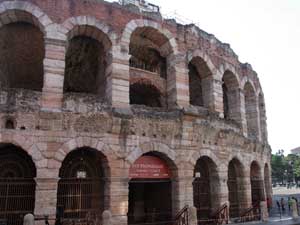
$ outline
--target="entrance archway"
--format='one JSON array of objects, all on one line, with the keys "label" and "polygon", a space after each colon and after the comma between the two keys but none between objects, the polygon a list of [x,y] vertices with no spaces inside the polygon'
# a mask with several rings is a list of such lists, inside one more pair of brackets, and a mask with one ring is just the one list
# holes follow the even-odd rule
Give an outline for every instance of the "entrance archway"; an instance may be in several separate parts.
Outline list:
[{"label": "entrance archway", "polygon": [[229,200],[230,206],[229,210],[230,218],[235,218],[240,216],[240,214],[245,207],[246,203],[246,194],[245,192],[246,188],[244,184],[244,169],[241,163],[238,159],[235,158],[230,161],[228,169],[228,182]]},{"label": "entrance archway", "polygon": [[100,152],[94,149],[83,147],[85,148],[80,148],[69,153],[64,160],[60,169],[59,175],[61,179],[58,184],[57,205],[57,218],[66,221],[71,220],[69,221],[79,220],[89,222],[88,219],[93,219],[93,221],[100,221],[103,212],[105,208],[108,208],[108,200],[105,195],[105,190],[108,184],[105,181],[105,177],[108,177],[108,173],[109,171],[107,161],[104,155]]},{"label": "entrance archway", "polygon": [[194,171],[194,176],[195,178],[193,184],[193,191],[194,205],[197,209],[197,215],[198,221],[205,220],[209,219],[214,209],[219,206],[218,202],[219,184],[219,179],[217,171],[217,167],[215,163],[209,157],[205,156],[198,159]]},{"label": "entrance archway", "polygon": [[145,223],[158,224],[170,224],[173,216],[172,212],[173,204],[172,197],[174,189],[173,179],[176,175],[176,169],[174,164],[172,163],[161,154],[157,152],[150,152],[152,153],[147,153],[138,158],[130,168],[129,173],[130,180],[129,183],[129,201],[128,220],[128,224],[141,224]]},{"label": "entrance archway", "polygon": [[34,177],[36,177],[36,169],[34,163],[29,155],[24,151],[20,148],[10,144],[0,144],[0,219],[4,219],[8,225],[17,225],[22,224],[23,218],[25,214],[34,212],[35,198],[35,184]]},{"label": "entrance archway", "polygon": [[251,189],[252,205],[258,205],[260,201],[264,201],[265,200],[264,191],[264,184],[261,173],[261,169],[259,165],[256,161],[255,161],[251,163],[250,180],[251,178]]}]

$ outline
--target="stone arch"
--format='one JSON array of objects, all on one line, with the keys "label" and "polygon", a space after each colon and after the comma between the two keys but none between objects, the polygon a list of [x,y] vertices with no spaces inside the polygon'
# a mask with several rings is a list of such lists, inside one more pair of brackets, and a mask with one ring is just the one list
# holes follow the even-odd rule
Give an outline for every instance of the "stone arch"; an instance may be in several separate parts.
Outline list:
[{"label": "stone arch", "polygon": [[101,21],[94,17],[90,16],[79,16],[77,17],[73,17],[69,18],[62,23],[62,33],[66,36],[68,41],[74,37],[74,36],[83,35],[93,38],[99,41],[99,42],[103,42],[104,44],[105,49],[108,50],[112,48],[112,46],[116,45],[116,42],[117,36],[110,26]]},{"label": "stone arch", "polygon": [[[131,20],[126,26],[123,31],[122,36],[120,42],[122,50],[127,51],[129,54],[129,47],[130,39],[132,34],[137,28],[148,27],[152,28],[156,30],[160,33],[164,35],[168,40],[168,43],[165,43],[170,45],[173,54],[177,54],[178,50],[177,48],[177,44],[175,38],[171,32],[166,29],[162,27],[162,25],[153,21],[149,20],[142,19],[138,19],[136,20]],[[166,44],[165,47],[169,48]],[[170,48],[166,50],[170,51]]]},{"label": "stone arch", "polygon": [[222,79],[222,86],[223,100],[224,118],[233,120],[237,122],[241,122],[241,115],[240,84],[239,77],[233,72],[232,71],[228,69],[224,71]]},{"label": "stone arch", "polygon": [[1,217],[6,220],[7,224],[18,224],[22,223],[22,217],[20,217],[20,211],[25,214],[29,213],[33,214],[35,206],[35,200],[36,184],[35,180],[37,176],[37,168],[34,162],[32,157],[25,150],[18,146],[14,145],[10,143],[0,143],[0,180],[1,196],[0,200],[1,208]]},{"label": "stone arch", "polygon": [[18,134],[8,135],[3,134],[1,135],[0,136],[0,143],[12,144],[22,149],[32,158],[36,165],[37,169],[41,166],[38,165],[42,163],[41,162],[45,160],[42,154],[42,150],[41,150],[39,145],[35,143],[35,141],[31,138]]},{"label": "stone arch", "polygon": [[163,93],[167,97],[163,98],[164,106],[172,106],[178,99],[176,89],[176,77],[179,71],[175,62],[178,52],[176,40],[172,33],[166,29],[160,24],[153,21],[139,19],[137,20],[133,20],[128,23],[123,31],[122,36],[120,41],[121,51],[129,54],[129,80],[133,79],[137,74],[141,75],[145,78],[151,80],[159,79],[161,83],[165,83]]},{"label": "stone arch", "polygon": [[[12,2],[4,2],[0,4],[0,46],[1,50],[0,59],[1,68],[0,75],[0,85],[5,88],[17,88],[28,89],[36,91],[42,91],[43,85],[44,69],[43,62],[45,55],[45,50],[44,39],[47,35],[46,26],[52,23],[48,16],[37,7],[28,2],[20,1],[14,1]],[[33,41],[35,44],[31,45]]]},{"label": "stone arch", "polygon": [[54,156],[54,160],[56,161],[55,167],[58,169],[60,168],[63,161],[67,155],[68,154],[75,149],[79,149],[85,147],[91,148],[103,153],[107,158],[108,160],[108,164],[109,168],[110,163],[113,158],[115,158],[115,152],[111,150],[109,146],[103,142],[103,141],[96,138],[88,137],[76,137],[64,143],[56,152]]},{"label": "stone arch", "polygon": [[265,200],[264,185],[263,177],[262,176],[261,165],[255,160],[253,160],[250,165],[250,176],[251,186],[252,204],[254,205],[258,204],[260,202]]},{"label": "stone arch", "polygon": [[52,22],[52,21],[40,8],[33,4],[29,2],[23,1],[5,1],[1,3],[0,4],[0,26],[2,26],[6,24],[13,23],[20,21],[27,22],[32,24],[40,28],[40,30],[45,34],[43,35],[47,36],[46,27],[54,22]]},{"label": "stone arch", "polygon": [[[112,59],[112,47],[115,43],[116,35],[110,27],[93,17],[89,16],[79,16],[77,17],[73,17],[68,19],[62,24],[63,30],[67,40],[67,48],[65,60],[66,63],[64,81],[64,92],[77,92],[95,94],[103,100],[106,100],[107,80],[107,74],[110,74]],[[75,57],[79,55],[82,57]],[[81,75],[85,73],[85,76]]]},{"label": "stone arch", "polygon": [[198,221],[210,219],[211,214],[215,212],[215,211],[221,204],[221,181],[219,171],[220,165],[217,165],[215,161],[211,158],[207,156],[203,155],[197,159],[196,164],[194,168],[193,194],[194,205],[197,209],[197,215]]},{"label": "stone arch", "polygon": [[255,86],[253,84],[251,81],[248,81],[244,84],[243,89],[244,93],[245,111],[246,115],[247,131],[248,137],[253,138],[258,138],[260,133],[259,129],[258,110],[258,104]]},{"label": "stone arch", "polygon": [[197,162],[198,159],[205,156],[211,159],[217,165],[217,171],[219,172],[221,167],[224,166],[224,165],[220,159],[209,149],[201,149],[200,151],[196,151],[192,153],[188,159],[188,161],[191,165],[195,166]]},{"label": "stone arch", "polygon": [[189,88],[190,104],[197,106],[203,106],[207,108],[210,108],[214,101],[213,96],[214,89],[213,86],[213,79],[219,79],[219,72],[213,64],[208,55],[201,50],[197,49],[197,50],[187,53],[188,70],[189,78]]},{"label": "stone arch", "polygon": [[229,206],[230,217],[234,218],[235,217],[239,217],[243,210],[247,208],[248,207],[247,194],[247,176],[246,169],[242,162],[244,162],[238,157],[232,157],[228,164],[228,179],[227,181],[229,197]]},{"label": "stone arch", "polygon": [[129,155],[127,156],[125,160],[131,165],[141,156],[146,153],[151,152],[159,152],[165,155],[171,160],[175,162],[176,156],[176,152],[168,146],[165,144],[157,142],[145,142],[147,143],[143,143],[138,147],[136,147],[131,150]]}]

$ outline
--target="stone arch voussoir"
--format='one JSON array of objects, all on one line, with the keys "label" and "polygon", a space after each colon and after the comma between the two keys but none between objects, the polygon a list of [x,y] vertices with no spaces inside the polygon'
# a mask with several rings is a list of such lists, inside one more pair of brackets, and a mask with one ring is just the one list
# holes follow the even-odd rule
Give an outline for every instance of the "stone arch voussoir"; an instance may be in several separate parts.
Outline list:
[{"label": "stone arch voussoir", "polygon": [[130,153],[126,158],[126,161],[131,165],[141,156],[146,153],[155,151],[156,152],[162,153],[175,163],[176,155],[175,151],[168,146],[164,144],[160,143],[152,142],[148,142],[142,144],[138,147],[133,148]]},{"label": "stone arch voussoir", "polygon": [[198,159],[205,156],[209,158],[215,163],[217,171],[219,172],[225,165],[210,149],[201,149],[200,151],[196,151],[192,153],[188,159],[188,162],[195,167]]},{"label": "stone arch voussoir", "polygon": [[47,38],[47,34],[46,27],[53,23],[46,13],[45,13],[37,6],[33,4],[26,1],[5,1],[1,3],[0,4],[0,26],[11,23],[21,21],[24,19],[24,15],[21,16],[22,13],[27,13],[32,16],[33,21],[24,21],[27,22],[32,22],[34,26],[35,25],[37,25]]},{"label": "stone arch voussoir", "polygon": [[122,49],[127,51],[128,52],[129,52],[129,48],[130,40],[132,34],[137,28],[146,27],[150,27],[156,30],[163,35],[168,39],[167,43],[171,46],[172,50],[172,54],[176,55],[178,53],[178,49],[176,40],[173,34],[167,29],[162,27],[162,25],[153,21],[142,19],[138,19],[134,20],[131,20],[126,26],[123,31],[120,42]]},{"label": "stone arch voussoir", "polygon": [[221,81],[222,77],[222,73],[217,69],[210,58],[210,56],[203,51],[199,49],[195,49],[195,50],[187,52],[187,66],[192,59],[198,57],[202,59],[206,64],[212,74],[213,78]]},{"label": "stone arch voussoir", "polygon": [[[103,43],[106,49],[108,49],[107,45],[111,47],[116,45],[117,35],[113,30],[112,27],[92,16],[76,16],[78,17],[73,17],[69,18],[62,23],[60,31],[63,35],[65,35],[67,39],[72,37],[78,34],[84,34],[97,40],[100,42],[105,42]],[[96,33],[97,30],[101,32],[106,36],[107,40]],[[87,29],[86,26],[93,28],[94,29]],[[106,43],[106,42],[110,42],[111,43]]]},{"label": "stone arch voussoir", "polygon": [[220,66],[219,69],[220,72],[222,76],[223,77],[226,71],[228,71],[232,73],[238,83],[239,87],[238,85],[239,90],[241,87],[241,80],[239,75],[234,66],[225,62],[225,63]]}]

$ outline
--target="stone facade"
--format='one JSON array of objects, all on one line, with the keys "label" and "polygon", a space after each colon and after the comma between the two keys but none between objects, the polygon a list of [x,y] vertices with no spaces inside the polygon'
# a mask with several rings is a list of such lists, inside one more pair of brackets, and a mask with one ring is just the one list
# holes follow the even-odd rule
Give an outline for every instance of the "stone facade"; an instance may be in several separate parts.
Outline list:
[{"label": "stone facade", "polygon": [[[211,204],[211,210],[216,209],[225,203],[230,204],[230,192],[228,182],[229,166],[231,161],[237,173],[234,177],[239,186],[238,207],[240,211],[251,206],[253,199],[253,179],[261,181],[259,202],[271,197],[270,162],[271,150],[268,144],[264,98],[258,77],[249,64],[242,64],[228,44],[222,43],[212,35],[206,33],[194,25],[181,25],[173,21],[151,16],[149,12],[145,15],[114,3],[107,3],[102,1],[44,0],[8,1],[0,0],[0,62],[1,66],[0,83],[0,151],[10,145],[16,146],[26,152],[32,159],[36,168],[36,182],[34,214],[55,217],[57,205],[58,185],[60,178],[60,170],[67,156],[75,150],[88,148],[101,152],[105,177],[107,181],[104,190],[104,208],[111,217],[112,224],[127,224],[127,218],[129,195],[129,168],[140,156],[151,152],[165,160],[173,171],[172,186],[172,210],[173,216],[186,205],[195,206],[193,184],[195,177],[195,166],[200,162],[206,163],[209,170]],[[159,53],[166,63],[166,77],[146,69],[129,67],[130,53],[135,54],[150,46]],[[130,87],[135,84],[145,84],[153,86],[160,94],[161,107],[154,107],[130,104]],[[91,47],[79,42],[93,39]],[[14,45],[15,49],[7,49],[3,51],[6,45]],[[189,77],[193,77],[197,85],[191,84]],[[65,79],[65,71],[68,71],[68,84]],[[18,42],[18,38],[25,42],[24,46]],[[80,83],[71,83],[72,77]],[[71,86],[72,92],[67,90],[66,85]],[[191,66],[194,74],[189,76]],[[99,52],[93,52],[90,48],[95,48]],[[92,73],[94,80],[88,80]],[[197,100],[190,102],[190,96]],[[94,85],[90,90],[87,85]],[[43,80],[42,89],[39,82]],[[99,61],[98,68],[94,68]]]}]

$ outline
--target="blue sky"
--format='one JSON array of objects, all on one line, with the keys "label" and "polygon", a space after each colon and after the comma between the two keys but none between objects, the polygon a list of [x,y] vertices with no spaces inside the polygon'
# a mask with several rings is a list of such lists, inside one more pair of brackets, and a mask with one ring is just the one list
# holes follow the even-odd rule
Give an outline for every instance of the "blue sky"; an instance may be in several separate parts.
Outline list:
[{"label": "blue sky", "polygon": [[300,0],[191,0],[150,0],[151,3],[161,6],[161,10],[163,14],[170,15],[176,13],[198,24],[201,29],[213,34],[222,42],[229,43],[236,54],[238,55],[241,62],[248,62],[258,74],[264,92],[266,104],[269,141],[274,153],[279,149],[283,149],[287,152],[291,149],[300,146],[300,116],[300,76],[299,72],[300,60]]}]

